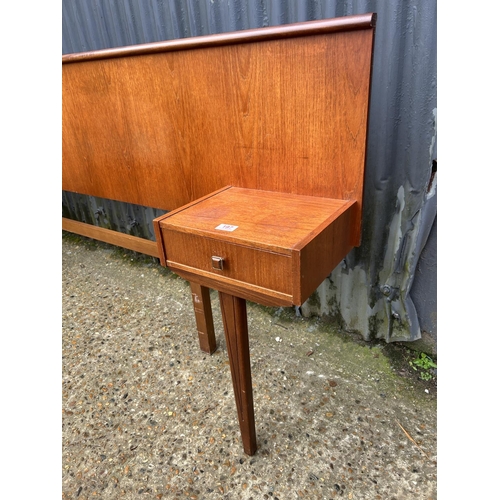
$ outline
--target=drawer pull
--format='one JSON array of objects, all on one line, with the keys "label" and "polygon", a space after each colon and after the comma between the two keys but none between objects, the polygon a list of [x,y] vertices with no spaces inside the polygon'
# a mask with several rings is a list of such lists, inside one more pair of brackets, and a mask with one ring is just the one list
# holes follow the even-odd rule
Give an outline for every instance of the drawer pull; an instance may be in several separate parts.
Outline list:
[{"label": "drawer pull", "polygon": [[212,256],[211,258],[212,260],[212,268],[216,270],[223,270],[223,260],[225,260],[221,257],[216,256]]}]

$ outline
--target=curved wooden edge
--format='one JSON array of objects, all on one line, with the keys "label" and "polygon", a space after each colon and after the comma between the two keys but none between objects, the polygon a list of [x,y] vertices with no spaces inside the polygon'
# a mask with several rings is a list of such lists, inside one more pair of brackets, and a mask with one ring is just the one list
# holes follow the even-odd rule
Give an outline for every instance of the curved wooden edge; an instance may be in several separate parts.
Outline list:
[{"label": "curved wooden edge", "polygon": [[161,52],[185,50],[190,49],[278,39],[321,34],[333,32],[375,28],[377,13],[368,13],[359,15],[347,16],[335,18],[259,28],[209,35],[129,46],[62,55],[62,63],[69,63],[129,56],[152,54]]}]

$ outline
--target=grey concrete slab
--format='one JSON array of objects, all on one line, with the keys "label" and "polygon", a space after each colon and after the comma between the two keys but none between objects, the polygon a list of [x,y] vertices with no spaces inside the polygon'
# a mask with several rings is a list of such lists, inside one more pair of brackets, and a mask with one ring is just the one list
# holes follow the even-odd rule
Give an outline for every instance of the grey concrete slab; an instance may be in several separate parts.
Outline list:
[{"label": "grey concrete slab", "polygon": [[62,499],[120,498],[261,499],[433,499],[437,498],[436,383],[419,382],[391,357],[383,344],[370,344],[338,331],[322,319],[297,317],[293,310],[248,304],[248,315],[258,450],[252,458],[245,455],[242,449],[226,350],[216,292],[211,295],[219,349],[211,356],[200,351],[188,283],[162,268],[152,259],[63,233],[62,246],[63,363],[62,384]]}]

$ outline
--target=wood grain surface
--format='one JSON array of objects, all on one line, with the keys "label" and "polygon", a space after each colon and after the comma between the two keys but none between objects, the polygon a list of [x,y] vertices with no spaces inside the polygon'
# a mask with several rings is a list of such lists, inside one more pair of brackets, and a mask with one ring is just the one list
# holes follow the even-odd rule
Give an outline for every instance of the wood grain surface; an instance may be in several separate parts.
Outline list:
[{"label": "wood grain surface", "polygon": [[[312,26],[305,37],[309,23],[297,24],[298,36],[289,31],[286,37],[241,38],[236,41],[229,36],[223,45],[220,34],[218,44],[192,44],[191,48],[144,53],[137,49],[125,57],[67,59],[63,67],[63,189],[168,210],[176,208],[226,185],[341,199],[357,200],[356,223],[360,222],[364,170],[373,31],[366,18],[355,30],[322,32]],[[358,241],[359,231],[354,236]]]},{"label": "wood grain surface", "polygon": [[219,298],[226,342],[229,359],[235,399],[243,446],[245,453],[251,456],[256,452],[257,446],[254,411],[249,344],[246,304],[245,300],[224,293],[219,291]]},{"label": "wood grain surface", "polygon": [[[274,302],[301,305],[348,252],[351,248],[352,214],[356,202],[233,187],[229,187],[158,218],[154,222],[163,260],[169,268],[178,273],[186,273],[203,278],[206,286],[252,300],[259,299],[263,296]],[[215,256],[223,262],[221,268],[214,267],[212,260]]]},{"label": "wood grain surface", "polygon": [[[206,198],[202,201],[187,205],[186,209],[180,209],[162,216],[160,220],[164,221],[163,227],[191,234],[214,238],[220,241],[242,244],[290,256],[294,248],[300,248],[319,227],[335,218],[353,202],[334,199],[232,187]],[[221,224],[236,227],[233,231],[217,229]]]},{"label": "wood grain surface", "polygon": [[114,245],[151,256],[158,258],[161,256],[156,242],[137,237],[112,230],[73,220],[66,218],[62,218],[62,230],[67,231]]}]

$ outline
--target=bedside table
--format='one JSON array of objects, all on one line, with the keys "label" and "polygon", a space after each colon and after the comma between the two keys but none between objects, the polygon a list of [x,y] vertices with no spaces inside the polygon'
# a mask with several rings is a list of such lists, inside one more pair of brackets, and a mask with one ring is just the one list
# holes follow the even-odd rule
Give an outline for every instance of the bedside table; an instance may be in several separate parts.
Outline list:
[{"label": "bedside table", "polygon": [[162,264],[190,282],[218,290],[229,357],[234,390],[244,449],[247,454],[253,455],[257,449],[254,418],[246,307],[246,300],[272,306],[300,306],[321,283],[352,248],[355,201],[333,199],[234,187],[229,186],[155,219],[154,224]]},{"label": "bedside table", "polygon": [[177,273],[211,288],[266,305],[277,306],[301,305],[345,256],[351,248],[351,217],[355,204],[351,201],[323,198],[232,187],[228,187],[167,214],[155,221],[158,226],[158,239],[162,244],[161,255],[162,263]]}]

